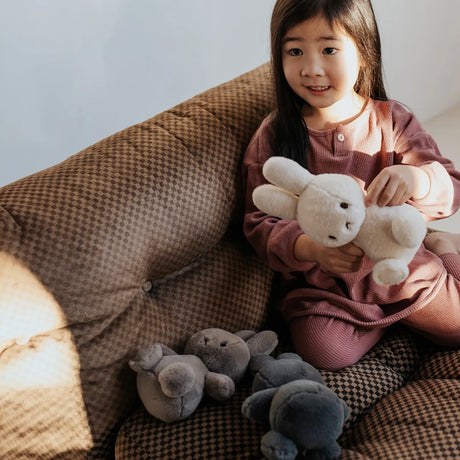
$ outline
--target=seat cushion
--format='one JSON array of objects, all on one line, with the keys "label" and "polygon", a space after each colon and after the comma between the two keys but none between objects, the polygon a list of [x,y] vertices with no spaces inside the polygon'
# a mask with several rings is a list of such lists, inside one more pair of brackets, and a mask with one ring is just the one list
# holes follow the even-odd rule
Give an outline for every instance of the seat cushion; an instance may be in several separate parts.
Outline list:
[{"label": "seat cushion", "polygon": [[360,423],[356,425],[348,436],[343,441],[343,445],[348,449],[357,452],[369,459],[385,459],[417,460],[422,458],[427,459],[455,459],[460,458],[460,379],[446,380],[428,379],[415,381],[392,393],[370,410]]},{"label": "seat cushion", "polygon": [[[425,387],[422,382],[413,382],[421,366],[425,365],[428,355],[433,359],[440,354],[438,349],[406,329],[398,326],[390,330],[385,338],[356,364],[337,372],[321,371],[328,386],[344,399],[352,412],[344,428],[340,442],[343,447],[343,458],[362,458],[375,459],[372,446],[374,429],[381,428],[380,423],[372,418],[372,408],[382,405],[392,408],[404,401],[404,395],[413,393],[413,398],[418,401],[419,409],[412,409],[412,417],[416,422],[418,410],[430,405],[430,397],[418,398]],[[164,460],[182,458],[221,458],[225,459],[262,458],[259,448],[261,438],[268,429],[268,425],[249,421],[241,414],[242,401],[251,393],[251,377],[247,376],[246,380],[240,384],[234,397],[224,403],[218,403],[208,399],[204,400],[194,414],[184,421],[169,424],[156,420],[141,406],[128,418],[119,431],[116,446],[116,460],[126,460],[160,458]],[[289,350],[289,343],[282,343],[274,355],[281,350]],[[410,431],[401,434],[401,439],[410,440]],[[413,447],[419,454],[423,452],[420,447]],[[457,402],[451,406],[450,416],[456,406]],[[367,439],[369,445],[360,442]],[[363,423],[367,430],[360,428]],[[447,392],[451,386],[444,387]],[[390,415],[395,413],[390,409]],[[385,458],[398,458],[391,456]]]}]

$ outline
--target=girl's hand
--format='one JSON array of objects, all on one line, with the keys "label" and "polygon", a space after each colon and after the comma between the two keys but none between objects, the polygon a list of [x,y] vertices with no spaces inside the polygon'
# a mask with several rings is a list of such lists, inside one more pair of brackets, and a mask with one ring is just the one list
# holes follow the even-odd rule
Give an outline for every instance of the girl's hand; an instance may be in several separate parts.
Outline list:
[{"label": "girl's hand", "polygon": [[354,272],[360,269],[363,260],[364,254],[362,250],[351,243],[337,248],[329,248],[313,241],[305,234],[298,237],[295,244],[295,255],[298,260],[303,261],[313,261],[318,263],[325,269],[333,273],[347,273]]},{"label": "girl's hand", "polygon": [[366,207],[373,204],[380,206],[394,206],[403,204],[410,198],[420,199],[428,194],[430,186],[430,182],[427,174],[421,169],[411,165],[392,165],[382,170],[375,178],[369,186],[365,200]]}]

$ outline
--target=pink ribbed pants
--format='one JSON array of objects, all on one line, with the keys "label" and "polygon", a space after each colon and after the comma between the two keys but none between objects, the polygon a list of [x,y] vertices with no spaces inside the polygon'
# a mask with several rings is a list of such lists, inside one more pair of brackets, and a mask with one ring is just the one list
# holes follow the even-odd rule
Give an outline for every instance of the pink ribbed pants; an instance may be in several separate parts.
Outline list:
[{"label": "pink ribbed pants", "polygon": [[[368,328],[360,327],[340,319],[318,315],[306,315],[290,320],[290,327],[291,339],[297,353],[306,361],[321,369],[336,370],[355,363],[381,339],[385,332],[385,328],[381,327]],[[452,254],[443,254],[441,258],[448,274],[445,283],[434,298],[420,310],[399,321],[437,344],[455,347],[460,346],[460,255]]]}]

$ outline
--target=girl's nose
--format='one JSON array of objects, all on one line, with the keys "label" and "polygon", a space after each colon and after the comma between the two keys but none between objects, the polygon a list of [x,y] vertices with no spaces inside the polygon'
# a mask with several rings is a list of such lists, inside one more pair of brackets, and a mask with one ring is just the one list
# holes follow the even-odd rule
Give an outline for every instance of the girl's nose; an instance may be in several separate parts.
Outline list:
[{"label": "girl's nose", "polygon": [[324,75],[324,69],[319,59],[314,59],[310,58],[310,59],[304,61],[302,66],[301,73],[303,77],[307,77],[322,76]]}]

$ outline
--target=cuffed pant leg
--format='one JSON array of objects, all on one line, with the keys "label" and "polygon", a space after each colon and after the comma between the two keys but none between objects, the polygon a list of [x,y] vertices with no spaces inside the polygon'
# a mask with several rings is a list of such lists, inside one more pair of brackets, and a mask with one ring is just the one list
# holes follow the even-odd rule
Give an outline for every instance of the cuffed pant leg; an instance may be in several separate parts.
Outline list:
[{"label": "cuffed pant leg", "polygon": [[400,321],[401,322],[435,343],[443,346],[456,347],[460,347],[460,282],[451,275],[448,275],[445,284],[431,302],[415,313]]},{"label": "cuffed pant leg", "polygon": [[374,328],[370,329],[358,328],[347,322],[335,318],[313,315],[307,315],[291,320],[290,325],[291,340],[297,353],[307,362],[320,369],[331,370],[337,370],[355,363],[381,339],[386,331],[382,328]]}]

